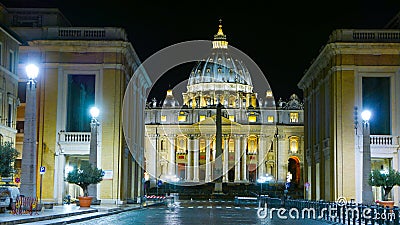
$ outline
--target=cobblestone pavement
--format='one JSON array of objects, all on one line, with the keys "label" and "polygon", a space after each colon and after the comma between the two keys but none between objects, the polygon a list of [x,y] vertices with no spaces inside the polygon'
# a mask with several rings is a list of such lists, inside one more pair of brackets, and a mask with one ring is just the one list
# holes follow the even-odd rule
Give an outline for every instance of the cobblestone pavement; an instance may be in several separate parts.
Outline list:
[{"label": "cobblestone pavement", "polygon": [[44,209],[44,207],[42,211],[34,212],[33,211],[32,215],[28,214],[17,215],[13,214],[8,209],[5,213],[0,213],[0,225],[13,224],[27,223],[48,224],[58,221],[78,221],[87,219],[92,218],[96,218],[102,216],[114,214],[114,213],[124,211],[136,209],[140,209],[140,204],[132,204],[121,206],[122,205],[108,204],[94,205],[89,208],[82,208],[73,204],[69,205],[65,205],[55,206],[51,209]]},{"label": "cobblestone pavement", "polygon": [[278,225],[279,224],[320,225],[331,224],[331,223],[310,219],[290,219],[290,216],[286,219],[281,219],[276,216],[271,218],[269,217],[263,218],[257,214],[258,210],[258,206],[235,206],[232,201],[181,201],[169,206],[165,206],[139,209],[140,210],[129,211],[96,219],[75,223],[77,225],[86,225],[135,224],[151,225],[154,224],[191,224],[231,224],[229,225],[238,224],[274,224]]}]

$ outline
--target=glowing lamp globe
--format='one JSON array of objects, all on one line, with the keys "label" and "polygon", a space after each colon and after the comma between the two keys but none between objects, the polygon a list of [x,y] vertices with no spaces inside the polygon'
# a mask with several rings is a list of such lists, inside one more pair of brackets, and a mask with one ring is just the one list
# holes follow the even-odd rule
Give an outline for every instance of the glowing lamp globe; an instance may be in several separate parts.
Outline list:
[{"label": "glowing lamp globe", "polygon": [[361,114],[362,119],[365,121],[369,121],[369,120],[371,117],[371,112],[368,110],[364,110]]},{"label": "glowing lamp globe", "polygon": [[95,118],[99,116],[99,109],[97,107],[93,107],[90,109],[90,113],[93,118]]},{"label": "glowing lamp globe", "polygon": [[25,69],[26,69],[26,72],[29,79],[34,79],[38,76],[39,70],[39,68],[34,64],[30,64],[28,65],[27,65]]}]

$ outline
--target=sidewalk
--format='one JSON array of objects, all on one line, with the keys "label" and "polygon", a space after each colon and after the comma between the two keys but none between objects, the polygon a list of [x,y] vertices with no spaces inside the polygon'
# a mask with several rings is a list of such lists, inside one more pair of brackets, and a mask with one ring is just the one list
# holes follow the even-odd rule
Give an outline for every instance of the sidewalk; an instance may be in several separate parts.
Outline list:
[{"label": "sidewalk", "polygon": [[[54,206],[53,209],[44,209],[43,211],[39,211],[36,216],[34,211],[32,215],[26,214],[21,215],[17,215],[11,214],[9,210],[4,213],[0,213],[0,225],[19,224],[23,223],[38,224],[64,224],[82,221],[127,211],[141,208],[140,204],[131,204],[121,205],[109,204],[93,205],[89,208],[79,208],[81,207],[74,204],[70,205],[66,205]],[[141,207],[148,207],[158,205],[160,204],[160,202],[154,203],[151,202],[146,205]]]}]

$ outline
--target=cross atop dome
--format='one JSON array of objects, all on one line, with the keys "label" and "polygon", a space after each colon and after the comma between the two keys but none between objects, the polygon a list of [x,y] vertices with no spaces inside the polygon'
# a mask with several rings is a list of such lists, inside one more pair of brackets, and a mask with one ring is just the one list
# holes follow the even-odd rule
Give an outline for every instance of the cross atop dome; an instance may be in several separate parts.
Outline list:
[{"label": "cross atop dome", "polygon": [[228,44],[228,42],[226,40],[226,36],[223,32],[222,27],[222,19],[220,19],[219,22],[219,26],[217,34],[214,35],[213,47],[214,49],[218,48],[222,48],[226,49]]}]

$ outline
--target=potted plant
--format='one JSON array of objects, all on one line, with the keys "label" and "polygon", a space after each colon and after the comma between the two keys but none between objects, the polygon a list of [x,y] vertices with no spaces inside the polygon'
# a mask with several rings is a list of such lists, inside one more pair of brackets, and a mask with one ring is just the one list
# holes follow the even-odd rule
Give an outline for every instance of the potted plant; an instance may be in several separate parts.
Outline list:
[{"label": "potted plant", "polygon": [[379,205],[388,206],[391,208],[394,206],[394,201],[389,201],[388,196],[393,187],[397,185],[400,185],[400,173],[394,169],[390,168],[388,171],[384,171],[375,169],[371,173],[369,177],[369,183],[371,186],[382,187],[384,191],[384,194],[382,200],[378,200],[376,201]]},{"label": "potted plant", "polygon": [[83,191],[83,196],[78,196],[80,206],[83,207],[90,207],[92,199],[92,196],[88,196],[88,186],[92,184],[96,184],[102,181],[104,175],[104,171],[93,166],[87,161],[82,161],[80,167],[78,168],[75,166],[73,170],[69,172],[67,176],[66,181],[70,183],[75,184],[81,187]]}]

